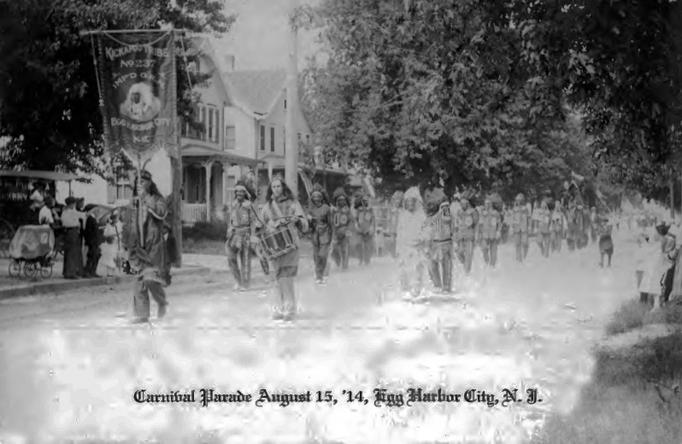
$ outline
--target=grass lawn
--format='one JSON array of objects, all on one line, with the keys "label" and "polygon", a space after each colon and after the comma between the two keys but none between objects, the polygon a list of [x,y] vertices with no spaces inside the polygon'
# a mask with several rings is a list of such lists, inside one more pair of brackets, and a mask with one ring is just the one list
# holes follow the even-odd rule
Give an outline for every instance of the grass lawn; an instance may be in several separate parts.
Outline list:
[{"label": "grass lawn", "polygon": [[[555,415],[549,418],[540,434],[532,442],[545,444],[576,443],[658,443],[673,443],[678,444],[682,442],[682,395],[679,390],[682,373],[682,330],[667,336],[647,339],[612,350],[597,352],[595,369],[591,383],[583,389],[579,404],[568,416]],[[649,313],[648,307],[640,305],[639,301],[633,301],[624,305],[614,316],[607,328],[607,335],[624,333],[650,323],[682,324],[682,306],[669,306],[655,313]]]}]

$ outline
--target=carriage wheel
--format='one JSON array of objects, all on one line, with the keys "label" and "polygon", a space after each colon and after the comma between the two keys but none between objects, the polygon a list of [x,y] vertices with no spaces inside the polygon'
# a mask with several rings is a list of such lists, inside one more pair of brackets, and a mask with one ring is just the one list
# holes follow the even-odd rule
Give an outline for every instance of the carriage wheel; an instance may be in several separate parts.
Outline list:
[{"label": "carriage wheel", "polygon": [[40,269],[40,274],[41,278],[46,279],[48,279],[52,276],[53,272],[53,264],[49,264],[48,266],[42,266]]},{"label": "carriage wheel", "polygon": [[37,274],[38,268],[38,264],[33,262],[25,262],[24,265],[24,273],[25,277],[29,278],[33,278]]},{"label": "carriage wheel", "polygon": [[19,277],[21,274],[22,269],[21,264],[21,262],[17,261],[13,258],[9,263],[8,270],[10,278],[11,277]]}]

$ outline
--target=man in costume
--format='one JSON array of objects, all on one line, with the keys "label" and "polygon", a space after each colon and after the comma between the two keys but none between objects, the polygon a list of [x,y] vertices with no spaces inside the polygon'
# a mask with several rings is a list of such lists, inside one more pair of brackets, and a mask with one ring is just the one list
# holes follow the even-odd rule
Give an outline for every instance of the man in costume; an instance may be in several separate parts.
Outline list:
[{"label": "man in costume", "polygon": [[551,234],[550,229],[551,217],[551,213],[548,207],[548,204],[546,200],[542,200],[538,207],[533,211],[533,229],[534,233],[538,238],[538,243],[539,243],[542,256],[546,258],[549,257],[550,247],[550,238]]},{"label": "man in costume", "polygon": [[294,320],[297,310],[294,280],[297,275],[299,258],[299,245],[300,241],[297,232],[299,230],[304,233],[308,231],[308,221],[299,202],[295,198],[289,188],[281,177],[277,176],[272,179],[266,198],[266,202],[262,209],[262,215],[261,219],[265,225],[267,232],[272,233],[279,229],[286,228],[293,238],[295,248],[281,255],[270,259],[275,269],[279,298],[273,314],[273,319],[289,321]]},{"label": "man in costume", "polygon": [[491,267],[496,267],[498,244],[501,237],[502,221],[501,214],[493,207],[491,198],[487,197],[484,202],[484,206],[480,214],[480,220],[478,226],[478,235],[485,263]]},{"label": "man in costume", "polygon": [[435,288],[444,293],[450,293],[452,289],[452,264],[454,225],[454,219],[450,212],[450,205],[444,192],[439,187],[425,193],[426,222],[425,220],[426,253],[429,269],[429,274]]},{"label": "man in costume", "polygon": [[383,234],[386,247],[393,258],[397,258],[397,243],[396,245],[398,221],[403,199],[403,193],[400,191],[396,191],[391,198],[391,205],[388,211],[387,227]]},{"label": "man in costume", "polygon": [[355,201],[355,229],[359,236],[359,247],[360,265],[369,265],[372,254],[375,229],[375,218],[373,210],[369,205],[368,199],[366,195],[358,195]]},{"label": "man in costume", "polygon": [[332,211],[325,193],[320,184],[315,184],[311,196],[311,203],[308,210],[308,216],[309,225],[312,231],[313,256],[314,262],[316,283],[321,284],[326,282],[325,272],[332,238]]},{"label": "man in costume", "polygon": [[471,203],[470,194],[464,193],[460,200],[460,210],[457,216],[457,220],[456,224],[457,230],[457,234],[456,238],[459,257],[464,267],[465,274],[469,274],[471,272],[473,260],[476,231],[479,217],[478,213]]},{"label": "man in costume", "polygon": [[344,270],[348,269],[348,263],[350,251],[350,240],[351,232],[354,222],[347,196],[341,187],[334,192],[334,198],[335,208],[333,212],[332,223],[334,243],[333,247],[332,256],[337,266]]},{"label": "man in costume", "polygon": [[128,236],[131,266],[138,271],[134,289],[134,323],[148,322],[150,314],[150,307],[149,294],[153,297],[158,306],[157,318],[161,319],[165,316],[168,304],[165,293],[164,288],[168,283],[166,254],[166,232],[165,219],[168,211],[166,201],[160,193],[152,179],[152,175],[144,169],[140,175],[141,181],[139,185],[138,196],[134,200],[136,207],[132,212],[133,218],[130,236]]},{"label": "man in costume", "polygon": [[423,228],[425,220],[421,196],[417,187],[410,187],[404,195],[404,208],[399,216],[397,235],[397,247],[399,259],[401,289],[412,297],[418,296],[422,292],[424,267],[423,260]]},{"label": "man in costume", "polygon": [[598,236],[598,243],[600,254],[600,267],[604,267],[604,257],[606,256],[608,260],[607,266],[611,268],[611,263],[614,246],[612,238],[612,234],[613,226],[610,224],[608,219],[604,217],[599,217],[594,220],[597,225],[595,228]]},{"label": "man in costume", "polygon": [[555,206],[551,216],[551,244],[553,252],[561,252],[561,246],[564,234],[565,224],[565,219],[561,203],[558,199],[555,203]]},{"label": "man in costume", "polygon": [[514,208],[512,209],[511,220],[511,232],[515,247],[516,257],[516,261],[522,263],[525,259],[527,255],[529,245],[528,234],[530,222],[530,216],[529,211],[524,202],[524,195],[520,193],[515,197]]},{"label": "man in costume", "polygon": [[257,217],[255,211],[252,201],[252,196],[249,192],[244,183],[240,181],[235,185],[235,195],[236,199],[231,208],[229,226],[227,232],[226,250],[227,250],[228,263],[235,279],[235,289],[241,291],[246,289],[250,286],[251,272],[251,247],[257,243],[256,232]]}]

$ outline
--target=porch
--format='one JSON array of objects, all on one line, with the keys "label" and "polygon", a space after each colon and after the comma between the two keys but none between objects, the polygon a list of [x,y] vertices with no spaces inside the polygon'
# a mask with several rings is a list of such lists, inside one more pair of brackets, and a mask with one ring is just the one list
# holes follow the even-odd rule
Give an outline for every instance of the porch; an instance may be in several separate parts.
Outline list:
[{"label": "porch", "polygon": [[228,211],[234,200],[234,188],[237,181],[257,166],[258,162],[253,159],[226,152],[211,149],[203,147],[192,146],[182,149],[183,172],[182,205],[182,221],[184,225],[192,225],[198,222],[205,222],[224,221],[228,219]]}]

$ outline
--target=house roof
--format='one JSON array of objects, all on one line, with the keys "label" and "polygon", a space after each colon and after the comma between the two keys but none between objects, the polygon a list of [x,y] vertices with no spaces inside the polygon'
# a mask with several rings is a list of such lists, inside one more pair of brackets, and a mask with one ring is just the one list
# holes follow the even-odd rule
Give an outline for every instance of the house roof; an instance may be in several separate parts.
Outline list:
[{"label": "house roof", "polygon": [[225,73],[225,77],[229,86],[230,92],[236,101],[253,112],[258,114],[265,115],[269,113],[273,107],[274,103],[284,90],[286,79],[286,72],[282,70],[252,70],[250,71],[234,71]]}]

